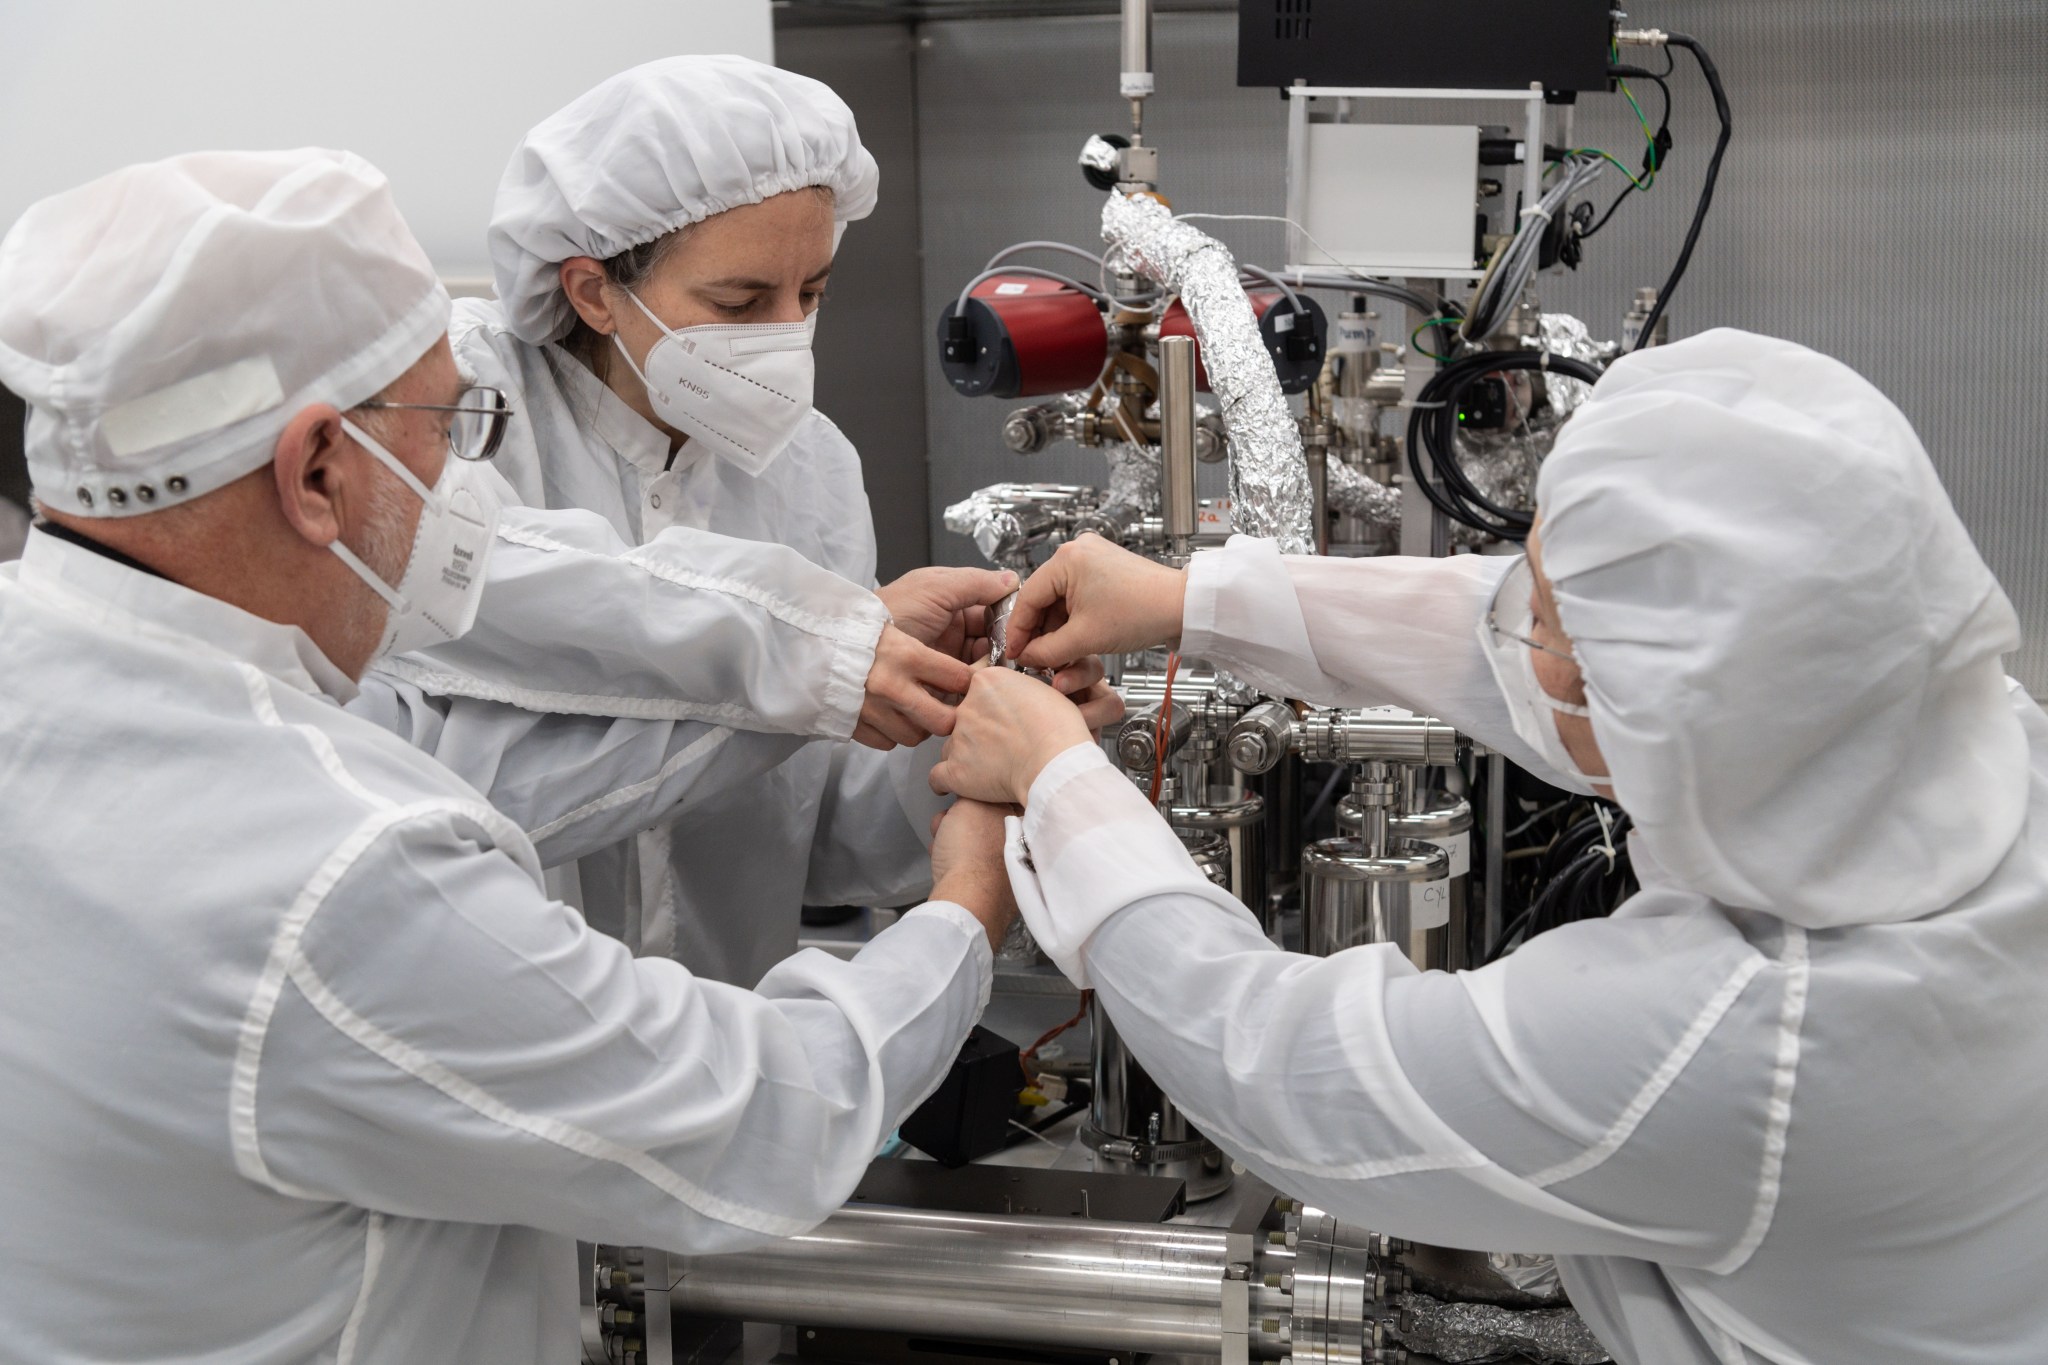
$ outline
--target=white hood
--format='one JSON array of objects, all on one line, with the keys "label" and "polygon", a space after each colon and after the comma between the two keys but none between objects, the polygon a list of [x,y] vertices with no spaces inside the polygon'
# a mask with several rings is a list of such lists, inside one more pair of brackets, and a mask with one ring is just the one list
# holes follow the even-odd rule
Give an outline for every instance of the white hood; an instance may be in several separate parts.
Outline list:
[{"label": "white hood", "polygon": [[1990,874],[2016,839],[2025,814],[2029,755],[1999,659],[2021,640],[2015,612],[1958,519],[1905,415],[1847,366],[1791,343],[1726,329],[1621,359],[1565,430],[1539,476],[1542,552],[1561,618],[1583,664],[1593,726],[1621,801],[1653,857],[1675,881],[1728,906],[1762,910],[1809,929],[1913,919],[1948,906]]}]

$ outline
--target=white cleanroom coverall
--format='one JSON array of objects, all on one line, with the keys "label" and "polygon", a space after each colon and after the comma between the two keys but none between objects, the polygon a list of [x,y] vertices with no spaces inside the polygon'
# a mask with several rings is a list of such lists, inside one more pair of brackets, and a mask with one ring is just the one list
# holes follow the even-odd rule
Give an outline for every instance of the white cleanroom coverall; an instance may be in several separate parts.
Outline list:
[{"label": "white cleanroom coverall", "polygon": [[938,1082],[986,995],[990,958],[983,930],[959,906],[915,909],[850,962],[804,953],[767,974],[757,994],[698,980],[670,960],[638,959],[542,894],[533,842],[436,760],[340,708],[354,690],[302,634],[40,533],[21,563],[0,570],[0,858],[8,894],[0,900],[0,1096],[0,1327],[9,1357],[48,1363],[159,1359],[253,1362],[484,1361],[558,1365],[575,1353],[574,1237],[712,1251],[802,1231],[840,1205],[885,1133]]},{"label": "white cleanroom coverall", "polygon": [[[2048,1301],[2037,1280],[2048,1235],[2048,1170],[2039,1145],[2048,1075],[2048,717],[2002,675],[1999,656],[2019,642],[2015,614],[1968,540],[1905,418],[1845,367],[1789,344],[1724,331],[1622,360],[1562,434],[1539,483],[1542,553],[1618,799],[1637,823],[1630,847],[1644,889],[1608,920],[1565,925],[1480,971],[1419,973],[1387,944],[1317,960],[1276,951],[1241,907],[1205,885],[1170,832],[1092,746],[1068,750],[1039,775],[1010,850],[1029,925],[1058,962],[1097,989],[1129,1046],[1206,1133],[1283,1189],[1384,1232],[1458,1247],[1555,1252],[1572,1299],[1620,1362],[2030,1364],[2048,1359]],[[1292,560],[1242,538],[1191,566],[1181,648],[1276,692],[1325,704],[1400,703],[1519,753],[1475,633],[1507,559]]]},{"label": "white cleanroom coverall", "polygon": [[672,529],[634,548],[593,513],[507,506],[501,517],[476,621],[467,635],[427,651],[377,661],[349,709],[418,745],[488,797],[531,837],[546,864],[570,860],[629,839],[649,824],[755,783],[815,737],[844,738],[855,728],[887,609],[871,592],[802,560],[794,551],[693,530]]},{"label": "white cleanroom coverall", "polygon": [[[938,805],[926,782],[937,743],[885,754],[850,743],[806,745],[780,766],[576,864],[576,896],[593,923],[616,934],[638,927],[640,951],[676,957],[702,976],[746,985],[794,949],[802,904],[902,904],[929,890],[926,837]],[[876,547],[857,454],[831,422],[814,412],[785,451],[762,474],[751,476],[686,442],[669,470],[669,435],[641,418],[580,363],[555,345],[529,346],[506,331],[496,304],[463,299],[450,329],[459,360],[483,382],[506,390],[516,411],[493,466],[531,508],[589,509],[631,545],[655,544],[681,526],[760,543],[763,555],[801,557],[842,577],[845,591],[865,593],[874,578]],[[502,659],[480,659],[467,640],[455,642],[465,665],[432,676],[433,689],[456,695],[507,697],[535,652],[514,639]],[[599,634],[636,613],[635,601],[593,591],[578,605]],[[809,676],[789,672],[784,686],[808,685]],[[832,609],[836,592],[819,597],[817,611]],[[771,686],[777,677],[766,672],[747,686]]]},{"label": "white cleanroom coverall", "polygon": [[[654,60],[606,79],[530,129],[510,158],[497,193],[488,241],[498,302],[464,301],[450,329],[459,359],[485,383],[504,388],[518,411],[495,463],[530,507],[590,509],[636,546],[672,527],[695,527],[785,547],[865,588],[873,584],[877,549],[857,452],[832,423],[813,411],[769,464],[754,475],[687,441],[671,461],[669,433],[647,422],[559,346],[577,318],[560,286],[559,265],[575,256],[607,260],[725,211],[812,186],[829,191],[836,229],[873,211],[881,177],[846,104],[821,82],[733,55],[687,55]],[[885,756],[853,745],[810,745],[774,772],[549,878],[596,923],[653,953],[671,953],[701,975],[747,985],[794,947],[802,904],[904,904],[926,891],[926,831],[939,807],[926,782],[939,747],[934,743]],[[623,611],[622,605],[593,599],[593,613]]]}]

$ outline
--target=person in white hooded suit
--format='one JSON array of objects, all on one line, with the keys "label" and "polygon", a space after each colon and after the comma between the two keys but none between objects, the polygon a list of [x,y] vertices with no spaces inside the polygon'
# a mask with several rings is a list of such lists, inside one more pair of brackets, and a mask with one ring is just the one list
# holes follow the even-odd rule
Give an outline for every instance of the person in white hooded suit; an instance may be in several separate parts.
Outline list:
[{"label": "person in white hooded suit", "polygon": [[[533,128],[514,152],[499,188],[488,238],[498,299],[458,302],[450,337],[463,364],[510,395],[517,411],[495,465],[528,506],[595,512],[629,545],[644,545],[670,527],[696,528],[762,544],[764,555],[793,552],[864,590],[874,583],[878,552],[857,451],[811,403],[811,337],[840,233],[874,208],[880,176],[845,104],[822,83],[736,56],[682,56],[647,63],[606,80]],[[802,905],[905,904],[925,891],[925,832],[934,808],[926,781],[937,745],[919,745],[924,729],[855,739],[903,741],[903,751],[884,755],[853,744],[812,744],[757,778],[725,787],[690,810],[550,873],[552,886],[597,924],[649,954],[677,957],[703,976],[747,986],[793,949]],[[926,569],[878,590],[898,622],[926,641],[954,608],[995,601],[1015,584],[988,570]],[[517,667],[440,671],[432,686],[451,695],[519,698]],[[1078,695],[1097,685],[1101,667],[1088,661],[1061,678]],[[1097,725],[1121,713],[1114,696],[1101,689],[1088,696]],[[791,583],[788,595],[829,610],[834,595]],[[596,598],[589,610],[609,614],[620,605]]]},{"label": "person in white hooded suit", "polygon": [[[811,1227],[845,1200],[882,1140],[944,1075],[989,991],[991,946],[1008,927],[999,815],[959,803],[936,834],[938,900],[909,912],[849,960],[798,954],[749,991],[695,979],[675,962],[634,957],[541,891],[541,847],[577,850],[623,812],[673,803],[682,774],[716,781],[720,755],[785,736],[735,736],[695,721],[517,714],[500,702],[423,701],[408,744],[376,722],[413,714],[388,680],[358,686],[374,658],[434,639],[463,644],[510,544],[516,601],[565,593],[548,561],[566,555],[572,580],[630,583],[656,617],[679,570],[673,546],[614,561],[534,514],[500,540],[482,398],[459,371],[445,336],[450,301],[375,169],[346,152],[206,152],[130,167],[35,204],[0,240],[0,377],[32,407],[27,450],[40,516],[21,562],[0,566],[0,872],[0,1355],[42,1362],[564,1361],[576,1352],[575,1236],[690,1251],[742,1247]],[[799,657],[849,662],[849,709],[881,622],[853,613],[839,632],[781,642]],[[489,796],[436,761],[452,743],[507,762]],[[578,650],[565,645],[547,678],[574,683]]]},{"label": "person in white hooded suit", "polygon": [[2035,1362],[2048,1358],[2048,1305],[2036,1283],[2048,1232],[2048,1170],[2037,1147],[2048,1072],[2048,718],[2001,668],[2020,638],[2014,611],[1955,514],[1905,416],[1848,367],[1792,344],[1724,329],[1618,361],[1541,468],[1530,558],[1299,560],[1242,537],[1177,573],[1083,539],[1029,580],[1011,628],[1027,664],[1169,640],[1276,693],[1328,704],[1394,703],[1439,716],[1553,782],[1609,792],[1629,812],[1640,891],[1607,920],[1564,925],[1479,971],[1418,973],[1388,944],[1314,960],[1277,951],[1241,907],[1208,885],[1145,803],[1019,674],[977,678],[934,781],[948,790],[1027,804],[1011,835],[1012,876],[1040,945],[1101,998],[1134,1052],[1209,1136],[1281,1187],[1377,1230],[1455,1247],[1554,1252],[1572,1299],[1620,1362]]}]

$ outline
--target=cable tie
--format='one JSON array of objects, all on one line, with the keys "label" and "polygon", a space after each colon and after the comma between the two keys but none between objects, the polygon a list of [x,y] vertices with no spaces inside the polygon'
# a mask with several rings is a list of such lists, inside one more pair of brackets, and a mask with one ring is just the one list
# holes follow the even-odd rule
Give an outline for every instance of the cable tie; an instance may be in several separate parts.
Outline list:
[{"label": "cable tie", "polygon": [[1602,830],[1602,842],[1599,850],[1604,853],[1608,864],[1607,874],[1612,875],[1616,869],[1617,853],[1613,840],[1613,821],[1605,806],[1595,806],[1594,811]]}]

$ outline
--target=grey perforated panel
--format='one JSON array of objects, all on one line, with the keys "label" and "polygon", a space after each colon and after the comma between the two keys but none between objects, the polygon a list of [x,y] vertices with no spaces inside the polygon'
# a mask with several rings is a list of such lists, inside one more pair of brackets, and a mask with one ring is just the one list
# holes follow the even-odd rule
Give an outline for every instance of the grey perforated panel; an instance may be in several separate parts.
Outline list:
[{"label": "grey perforated panel", "polygon": [[[1693,32],[1712,48],[1732,96],[1738,136],[1692,272],[1672,303],[1677,335],[1727,324],[1788,336],[1843,358],[1888,392],[1917,424],[1964,519],[2020,609],[2029,639],[2013,670],[2037,695],[2048,692],[2048,466],[2040,320],[2048,245],[2048,0],[1661,0],[1632,6],[1630,22]],[[1113,22],[1071,18],[925,25],[918,84],[925,260],[927,395],[935,556],[966,563],[972,552],[936,524],[937,509],[977,487],[1004,478],[1099,479],[1100,461],[1071,447],[1027,460],[1010,457],[996,439],[1005,403],[957,398],[939,377],[929,318],[994,247],[1029,236],[1094,242],[1096,199],[1072,164],[1086,133],[1123,129]],[[1184,210],[1280,212],[1284,106],[1274,93],[1234,88],[1234,20],[1228,15],[1163,15],[1155,39],[1159,94],[1151,103],[1147,131],[1163,150],[1164,188]],[[1690,60],[1681,56],[1675,83],[1677,152],[1660,186],[1621,209],[1579,275],[1545,282],[1545,303],[1584,316],[1598,335],[1616,335],[1632,288],[1659,282],[1682,236],[1713,131],[1711,106]],[[1609,147],[1633,165],[1642,139],[1620,99],[1590,97],[1581,109],[1576,140]],[[1276,260],[1279,229],[1229,224],[1220,230],[1251,259]]]}]

